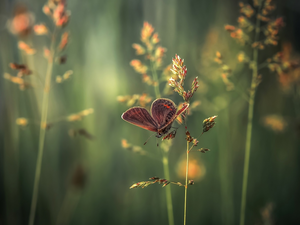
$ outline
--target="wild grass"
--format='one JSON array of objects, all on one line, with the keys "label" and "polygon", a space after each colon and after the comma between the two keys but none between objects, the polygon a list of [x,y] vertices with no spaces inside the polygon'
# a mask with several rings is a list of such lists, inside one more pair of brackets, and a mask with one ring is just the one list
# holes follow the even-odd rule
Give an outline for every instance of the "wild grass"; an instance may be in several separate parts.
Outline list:
[{"label": "wild grass", "polygon": [[[23,57],[25,63],[9,63],[10,68],[16,72],[16,75],[4,74],[4,78],[8,80],[13,84],[17,84],[22,92],[31,89],[37,90],[42,86],[42,94],[40,123],[33,117],[30,119],[23,117],[16,118],[16,124],[23,128],[37,124],[39,124],[39,132],[37,158],[34,180],[32,198],[28,224],[31,225],[35,224],[36,213],[38,201],[40,182],[42,174],[42,169],[43,155],[45,147],[45,139],[47,131],[56,123],[64,120],[71,122],[80,120],[85,116],[93,112],[92,108],[75,114],[62,117],[51,121],[48,117],[51,90],[55,84],[53,81],[53,67],[57,64],[63,64],[67,60],[66,55],[62,55],[69,41],[69,32],[63,31],[69,21],[70,13],[67,9],[67,5],[66,1],[49,1],[43,6],[43,11],[49,18],[51,22],[50,27],[53,27],[53,30],[49,29],[44,23],[34,24],[33,13],[29,12],[25,5],[17,5],[14,17],[8,23],[9,30],[21,40],[18,43],[18,47],[26,57]],[[27,56],[34,56],[40,49],[39,44],[35,48],[30,35],[33,34],[40,36],[45,36],[50,38],[49,48],[44,46],[44,56],[47,61],[46,71],[39,72],[39,68],[29,68],[27,61]],[[70,78],[72,72],[68,71],[61,77],[56,76],[56,83],[58,84]],[[72,132],[84,136],[90,140],[92,136],[84,129],[80,129]],[[29,79],[34,76],[35,79]]]},{"label": "wild grass", "polygon": [[[248,93],[241,92],[243,97],[244,95],[248,103],[248,110],[246,134],[244,166],[243,173],[242,190],[240,216],[240,225],[244,225],[246,214],[247,192],[251,148],[253,128],[253,123],[255,100],[257,89],[262,79],[262,76],[259,71],[266,67],[272,68],[272,59],[270,58],[264,62],[260,56],[262,50],[273,44],[273,46],[278,44],[278,33],[284,24],[282,18],[272,19],[271,15],[275,8],[275,6],[272,0],[253,0],[253,6],[240,2],[240,11],[242,15],[238,19],[239,27],[228,25],[225,26],[225,30],[229,32],[232,38],[247,49],[248,49],[249,45],[252,49],[252,55],[248,56],[246,53],[242,52],[238,55],[238,61],[244,63],[248,63],[249,67],[252,71],[252,75],[250,87]],[[231,90],[235,88],[234,84],[227,78],[231,75],[231,70],[227,65],[223,63],[221,53],[217,52],[215,60],[218,64],[223,64],[223,71],[222,77],[229,90]],[[236,91],[240,91],[237,87]]]},{"label": "wild grass", "polygon": [[[159,88],[160,80],[166,80],[168,85],[183,98],[184,102],[177,110],[177,114],[172,118],[170,126],[176,118],[182,124],[182,119],[186,122],[187,115],[186,111],[194,94],[197,90],[199,86],[197,76],[193,81],[190,90],[186,91],[184,89],[184,84],[187,73],[187,69],[185,65],[183,65],[184,61],[177,54],[172,61],[172,66],[169,66],[165,69],[164,74],[168,74],[168,69],[174,74],[161,78],[163,79],[158,78],[156,70],[161,67],[162,56],[165,51],[166,50],[160,47],[155,47],[159,40],[157,33],[152,35],[154,29],[149,23],[145,22],[141,34],[141,39],[145,47],[138,44],[133,44],[133,46],[136,50],[137,55],[145,55],[146,59],[150,60],[150,69],[140,61],[136,59],[131,61],[131,65],[134,67],[135,71],[143,75],[144,82],[150,85],[154,86],[154,92],[158,100],[161,95]],[[186,167],[185,186],[180,182],[175,182],[170,180],[169,169],[168,154],[170,146],[170,143],[166,150],[163,150],[163,156],[162,160],[163,164],[165,178],[154,177],[150,178],[150,181],[143,181],[133,184],[130,189],[139,187],[143,188],[155,183],[159,183],[166,187],[166,195],[168,216],[169,224],[174,224],[172,200],[171,192],[169,184],[172,184],[185,187],[184,214],[184,224],[186,224],[187,218],[187,193],[188,185],[194,185],[194,180],[188,180],[189,154],[192,150],[198,144],[198,140],[192,137],[187,129],[187,125],[185,125],[187,146],[186,153]],[[118,99],[121,102],[127,102],[127,105],[132,105],[139,101],[142,106],[146,105],[145,99],[149,96],[147,94],[141,95],[136,94],[132,96],[119,96]],[[140,125],[147,121],[136,124],[135,119],[133,120],[129,119],[131,114],[129,110],[132,110],[132,116],[137,115],[136,108],[133,108],[126,111],[121,117],[128,122],[129,122],[146,129],[145,125]],[[157,137],[165,136],[161,139],[164,141],[175,138],[176,133],[176,129],[174,130],[160,133],[158,129]],[[203,120],[203,130],[202,134],[214,126],[216,116]],[[128,144],[126,140],[122,140],[122,145],[124,149],[135,149],[135,151],[146,155],[145,151],[139,147]],[[171,94],[167,85],[165,88],[165,94]],[[204,153],[209,150],[201,148],[197,151]],[[152,78],[147,75],[150,70],[152,73]],[[167,103],[171,101],[167,99],[160,99]],[[193,144],[191,149],[188,144],[192,142]],[[183,118],[180,117],[182,113]]]}]

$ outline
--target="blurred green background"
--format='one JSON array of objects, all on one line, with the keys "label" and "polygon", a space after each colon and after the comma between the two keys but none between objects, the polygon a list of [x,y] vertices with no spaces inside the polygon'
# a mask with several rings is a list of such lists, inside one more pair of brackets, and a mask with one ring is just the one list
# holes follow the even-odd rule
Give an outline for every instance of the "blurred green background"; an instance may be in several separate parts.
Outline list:
[{"label": "blurred green background", "polygon": [[[67,3],[71,14],[70,23],[63,29],[70,32],[70,40],[65,51],[68,57],[66,64],[54,66],[49,106],[49,121],[90,108],[94,108],[94,113],[77,122],[62,121],[47,130],[45,144],[36,219],[36,224],[56,224],[59,216],[66,219],[66,224],[168,224],[165,191],[158,183],[145,188],[129,189],[132,184],[156,176],[164,178],[161,156],[155,138],[151,138],[145,147],[143,143],[152,133],[124,122],[119,116],[130,107],[117,101],[117,96],[147,93],[154,98],[154,88],[142,82],[142,76],[136,73],[129,64],[132,59],[144,59],[135,55],[132,43],[140,43],[140,34],[144,21],[148,21],[159,35],[161,45],[167,49],[163,65],[168,66],[176,53],[183,57],[188,70],[186,84],[188,88],[195,76],[199,76],[200,86],[193,99],[202,103],[188,118],[187,123],[192,136],[198,136],[202,130],[202,121],[209,116],[218,115],[216,126],[202,137],[198,146],[211,149],[207,154],[195,153],[191,156],[200,166],[204,176],[188,189],[187,224],[238,224],[240,207],[248,104],[237,90],[227,91],[221,77],[220,67],[214,60],[216,51],[220,51],[233,72],[232,80],[240,90],[247,92],[251,78],[251,72],[246,64],[237,63],[237,55],[243,48],[246,53],[250,49],[239,46],[224,29],[225,24],[236,25],[239,14],[238,1],[206,0],[189,0],[185,1],[171,0],[123,0],[98,0],[82,1],[74,0]],[[289,88],[283,88],[277,74],[265,69],[259,71],[263,78],[255,99],[252,143],[247,196],[246,224],[300,224],[299,210],[300,189],[299,174],[300,153],[299,82],[291,83]],[[1,77],[0,90],[0,224],[27,224],[29,215],[37,156],[39,132],[40,108],[43,88],[38,85],[21,92],[18,86]],[[16,1],[2,0],[0,4],[1,31],[0,36],[1,74],[14,72],[8,67],[11,62],[24,63],[44,77],[47,62],[43,57],[43,47],[49,44],[49,38],[30,34],[24,39],[12,34],[6,27],[6,22],[13,17]],[[281,32],[278,46],[266,48],[260,55],[260,62],[281,50],[289,43],[292,47],[291,58],[299,59],[300,43],[300,5],[298,0],[276,1],[277,8],[272,15],[273,19],[283,15],[286,25]],[[180,126],[169,152],[169,165],[171,180],[184,182],[184,178],[179,175],[179,165],[185,152],[185,140],[184,127]],[[183,224],[184,188],[171,185],[175,224]],[[45,2],[40,0],[21,1],[35,17],[35,23],[44,22],[47,26],[52,27],[51,21],[42,11]],[[123,149],[120,142],[123,138],[133,145],[142,146],[144,150],[157,156],[157,160]],[[18,49],[18,40],[24,40],[33,45],[38,52],[33,56],[25,56]],[[92,141],[80,135],[71,139],[68,130],[84,128],[95,137]],[[68,70],[73,70],[72,78],[60,84],[55,84],[55,75],[61,75]],[[31,122],[25,127],[16,125],[16,118],[27,117]],[[276,115],[278,125],[271,129],[266,120],[271,115]],[[182,99],[175,93],[168,97],[178,104]],[[74,172],[79,178],[74,178]]]}]

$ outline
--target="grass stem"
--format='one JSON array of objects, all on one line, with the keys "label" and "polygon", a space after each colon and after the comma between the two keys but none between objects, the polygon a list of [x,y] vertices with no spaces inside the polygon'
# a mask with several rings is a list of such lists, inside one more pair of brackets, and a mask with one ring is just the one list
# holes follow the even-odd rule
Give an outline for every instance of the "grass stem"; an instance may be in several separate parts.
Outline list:
[{"label": "grass stem", "polygon": [[51,77],[52,73],[54,56],[55,52],[54,48],[55,40],[55,34],[56,29],[55,28],[51,41],[50,54],[48,60],[48,64],[46,74],[44,90],[43,98],[42,102],[41,117],[40,129],[39,138],[38,152],[34,183],[31,205],[29,220],[29,225],[34,225],[35,216],[38,197],[39,187],[40,176],[41,174],[42,160],[43,156],[45,139],[46,130],[44,126],[47,124],[47,119],[49,98],[49,94],[51,82]]},{"label": "grass stem", "polygon": [[[254,47],[253,52],[253,61],[252,78],[250,92],[249,100],[248,115],[247,132],[246,137],[245,150],[244,169],[243,176],[242,193],[241,204],[240,221],[240,225],[244,225],[245,219],[246,202],[247,198],[247,186],[249,167],[250,156],[251,144],[252,132],[253,118],[254,102],[256,91],[257,84],[258,70],[258,49]],[[260,20],[256,18],[255,33],[254,42],[257,42],[259,38],[260,30]],[[261,6],[259,6],[258,13],[259,15],[261,7]]]},{"label": "grass stem", "polygon": [[[168,217],[169,225],[174,225],[174,220],[173,209],[172,202],[171,187],[172,186],[168,185],[164,188],[166,188],[166,197],[167,205]],[[164,173],[165,179],[170,180],[169,165],[168,160],[167,153],[163,153],[163,163]]]},{"label": "grass stem", "polygon": [[185,193],[184,208],[184,225],[186,225],[187,204],[187,196],[188,180],[188,172],[189,166],[188,168],[189,160],[189,143],[187,140],[187,149],[186,164],[186,174],[185,189]]},{"label": "grass stem", "polygon": [[156,98],[160,98],[161,96],[159,89],[159,82],[158,78],[157,73],[154,67],[154,64],[151,60],[151,67],[153,78],[153,80],[157,82],[157,86],[156,84],[154,87]]},{"label": "grass stem", "polygon": [[[174,218],[172,202],[171,188],[170,186],[166,186],[165,191],[166,189],[166,201],[167,205],[168,219],[169,225],[174,225]],[[162,149],[163,153],[163,158],[162,158],[164,174],[165,179],[170,180],[169,166],[169,162],[167,152],[166,152],[163,150]],[[157,81],[157,85],[155,86],[154,87],[156,98],[160,98],[161,96],[159,88],[159,82],[158,78],[157,73],[154,67],[154,63],[152,61],[150,62],[151,66],[152,73],[153,79],[156,83]]]}]

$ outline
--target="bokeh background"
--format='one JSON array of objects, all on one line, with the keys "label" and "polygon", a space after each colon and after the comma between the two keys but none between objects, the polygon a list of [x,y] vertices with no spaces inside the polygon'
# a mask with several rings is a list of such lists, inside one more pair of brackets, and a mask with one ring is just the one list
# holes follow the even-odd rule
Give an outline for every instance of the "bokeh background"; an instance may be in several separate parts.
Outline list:
[{"label": "bokeh background", "polygon": [[[240,209],[248,104],[237,89],[247,93],[252,77],[247,64],[238,63],[237,56],[241,49],[251,56],[250,48],[238,45],[223,28],[227,24],[236,25],[240,7],[237,0],[196,0],[179,1],[175,0],[109,0],[96,0],[84,1],[68,1],[67,6],[71,13],[70,21],[64,29],[70,32],[70,39],[66,50],[67,60],[64,65],[55,65],[52,75],[53,83],[51,87],[48,119],[52,121],[93,107],[94,113],[74,122],[63,120],[54,124],[47,130],[41,175],[36,224],[56,224],[60,217],[65,224],[168,224],[165,191],[158,183],[145,188],[128,189],[132,184],[155,176],[164,177],[160,151],[154,137],[143,147],[143,143],[152,133],[124,122],[119,116],[130,107],[117,101],[117,96],[147,93],[155,99],[154,88],[142,82],[142,77],[129,65],[132,59],[145,59],[135,55],[132,43],[140,43],[140,34],[144,21],[148,21],[159,35],[160,45],[168,49],[163,59],[163,65],[167,67],[176,53],[183,57],[188,70],[186,84],[188,88],[195,76],[199,76],[200,86],[192,100],[201,102],[187,120],[191,135],[196,136],[202,132],[202,121],[209,116],[218,115],[216,126],[201,137],[199,146],[212,150],[205,154],[194,152],[191,156],[195,171],[195,185],[188,188],[188,224],[238,224]],[[299,224],[300,198],[299,168],[300,162],[300,114],[299,69],[288,75],[299,77],[284,84],[277,74],[266,68],[260,71],[262,78],[255,100],[253,130],[246,215],[246,224]],[[38,147],[40,111],[43,87],[37,82],[31,88],[21,91],[19,86],[1,77],[0,87],[0,224],[28,224]],[[31,33],[24,37],[13,34],[7,26],[8,21],[13,18],[16,5],[21,2],[34,16],[35,23],[44,22],[51,30],[53,23],[41,10],[46,2],[39,0],[16,1],[1,0],[0,5],[0,73],[16,74],[9,66],[11,62],[26,63],[29,68],[39,73],[43,82],[47,62],[43,56],[43,47],[49,45],[49,37],[35,35]],[[300,2],[296,0],[277,1],[272,18],[283,16],[286,25],[280,33],[280,39],[277,46],[267,47],[260,55],[260,62],[282,50],[292,60],[299,60],[300,42]],[[180,127],[168,153],[171,180],[183,182],[185,145],[184,126]],[[175,224],[182,224],[183,218],[184,188],[171,185]],[[222,71],[215,61],[216,51],[220,51],[233,72],[230,79],[235,83],[235,90],[228,91],[221,77]],[[129,151],[121,147],[122,138],[141,148],[156,158]],[[18,49],[18,40],[26,41],[36,49],[36,55],[28,56]],[[69,129],[83,129],[95,137],[91,140],[83,135],[70,138]],[[55,83],[55,75],[61,75],[68,70],[73,70],[73,77],[60,84]],[[16,119],[21,117],[28,118],[29,124],[25,126],[17,126]],[[175,93],[167,97],[177,104],[183,100]]]}]

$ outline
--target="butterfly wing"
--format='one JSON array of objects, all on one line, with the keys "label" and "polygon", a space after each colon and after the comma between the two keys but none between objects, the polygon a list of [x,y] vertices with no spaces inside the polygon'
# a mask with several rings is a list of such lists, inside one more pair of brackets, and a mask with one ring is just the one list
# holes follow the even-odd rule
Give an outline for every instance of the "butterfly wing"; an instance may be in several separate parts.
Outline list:
[{"label": "butterfly wing", "polygon": [[148,130],[155,132],[157,132],[157,124],[151,116],[149,112],[144,108],[140,107],[134,107],[127,110],[127,111],[122,114],[121,118],[126,121],[132,124],[142,128]]},{"label": "butterfly wing", "polygon": [[160,129],[173,122],[176,116],[176,107],[174,102],[168,99],[162,98],[158,98],[160,99],[156,99],[152,104],[151,109],[151,113],[154,120],[157,124],[159,129]]}]

